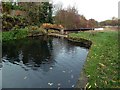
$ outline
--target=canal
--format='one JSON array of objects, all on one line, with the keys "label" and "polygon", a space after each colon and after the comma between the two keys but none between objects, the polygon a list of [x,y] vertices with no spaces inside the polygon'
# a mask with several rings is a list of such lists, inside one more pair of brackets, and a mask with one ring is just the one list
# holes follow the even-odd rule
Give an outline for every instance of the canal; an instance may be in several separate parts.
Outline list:
[{"label": "canal", "polygon": [[88,49],[72,43],[68,41],[69,40],[63,38],[47,37],[36,37],[32,38],[28,38],[16,40],[11,41],[3,42],[2,47],[2,60],[3,64],[2,71],[2,88],[74,88],[77,82],[86,59],[88,53]]}]

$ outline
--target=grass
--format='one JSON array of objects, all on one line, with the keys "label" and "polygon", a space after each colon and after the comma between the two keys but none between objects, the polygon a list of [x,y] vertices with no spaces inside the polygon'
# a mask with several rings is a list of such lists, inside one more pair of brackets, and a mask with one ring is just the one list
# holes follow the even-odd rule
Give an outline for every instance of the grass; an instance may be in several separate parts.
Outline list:
[{"label": "grass", "polygon": [[28,33],[28,30],[24,29],[20,29],[18,30],[14,30],[3,32],[1,32],[2,36],[2,40],[5,41],[10,40],[23,38],[27,37]]},{"label": "grass", "polygon": [[81,32],[77,34],[73,33],[69,34],[69,37],[76,38],[83,38],[92,41],[92,44],[90,49],[89,52],[84,68],[84,71],[88,78],[87,88],[120,88],[120,75],[119,77],[118,72],[120,69],[118,66],[119,61],[118,60],[118,51],[119,53],[118,46],[118,32],[116,31],[105,31],[101,32],[101,31],[99,32]]},{"label": "grass", "polygon": [[[14,39],[20,39],[20,38],[24,38],[28,36],[46,35],[48,33],[45,31],[45,29],[42,29],[42,28],[36,28],[36,27],[33,27],[36,28],[36,29],[33,30],[32,27],[26,27],[26,28],[17,29],[17,28],[10,31],[6,31],[6,32],[0,32],[0,36],[2,36],[2,39],[3,41],[14,40]],[[0,38],[1,38],[1,37]]]}]

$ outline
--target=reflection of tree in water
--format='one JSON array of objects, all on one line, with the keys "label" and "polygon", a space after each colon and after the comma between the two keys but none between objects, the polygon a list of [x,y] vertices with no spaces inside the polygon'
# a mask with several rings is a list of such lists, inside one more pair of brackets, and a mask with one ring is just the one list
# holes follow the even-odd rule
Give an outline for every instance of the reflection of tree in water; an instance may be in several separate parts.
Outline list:
[{"label": "reflection of tree in water", "polygon": [[[66,40],[68,39],[60,38],[61,39],[54,38],[54,43],[53,48],[54,46],[54,51],[55,53],[58,52],[61,54],[61,52],[64,48],[65,53],[72,52],[76,51],[75,50],[75,48],[76,46],[71,44]],[[64,40],[63,41],[63,39],[64,39]]]},{"label": "reflection of tree in water", "polygon": [[[35,70],[37,70],[39,66],[40,67],[44,70],[47,71],[48,71],[50,66],[53,66],[55,62],[52,56],[51,57],[52,44],[52,40],[48,38],[45,38],[42,37],[38,38],[33,38],[18,40],[17,42],[17,40],[5,42],[3,44],[3,57],[6,57],[8,61],[14,64],[16,62],[20,62],[22,59],[23,64],[28,67],[30,67]],[[24,69],[26,68],[22,66]]]}]

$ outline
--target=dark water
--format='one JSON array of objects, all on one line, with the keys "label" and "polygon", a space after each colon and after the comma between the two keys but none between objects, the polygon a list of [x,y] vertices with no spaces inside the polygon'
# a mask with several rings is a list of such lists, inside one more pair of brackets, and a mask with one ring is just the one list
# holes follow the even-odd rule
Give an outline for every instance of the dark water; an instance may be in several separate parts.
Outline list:
[{"label": "dark water", "polygon": [[80,72],[81,71],[85,61],[88,51],[88,49],[83,48],[79,46],[74,45],[69,42],[65,39],[61,38],[51,38],[43,37],[40,37],[36,38],[32,38],[17,40],[7,42],[3,42],[3,47],[2,54],[3,59],[2,78],[2,87],[5,88],[58,88],[56,87],[65,88],[69,88],[74,87],[80,75],[79,76]]}]

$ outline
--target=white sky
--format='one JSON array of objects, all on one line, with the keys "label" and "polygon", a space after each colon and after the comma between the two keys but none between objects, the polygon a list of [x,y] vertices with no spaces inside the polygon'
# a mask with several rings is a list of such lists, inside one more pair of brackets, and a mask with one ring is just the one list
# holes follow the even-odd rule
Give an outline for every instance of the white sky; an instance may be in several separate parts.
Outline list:
[{"label": "white sky", "polygon": [[118,3],[120,0],[52,0],[53,2],[53,3],[57,4],[55,3],[60,4],[58,3],[63,4],[63,7],[66,8],[68,6],[74,6],[78,9],[79,13],[80,14],[84,15],[87,19],[91,19],[92,18],[98,21],[102,21],[107,19],[111,19],[114,15],[114,17],[118,17]]},{"label": "white sky", "polygon": [[[107,19],[111,19],[114,15],[114,17],[118,17],[118,3],[120,0],[52,0],[54,4],[63,4],[63,7],[66,8],[68,6],[75,6],[78,10],[79,14],[84,15],[87,19],[91,19],[92,18],[98,21],[102,21]],[[43,1],[45,0],[40,0]]]}]

